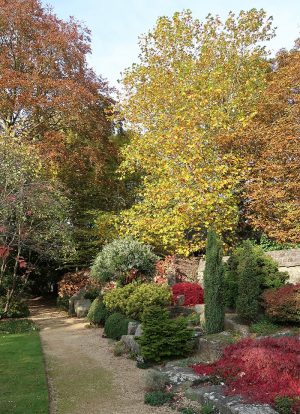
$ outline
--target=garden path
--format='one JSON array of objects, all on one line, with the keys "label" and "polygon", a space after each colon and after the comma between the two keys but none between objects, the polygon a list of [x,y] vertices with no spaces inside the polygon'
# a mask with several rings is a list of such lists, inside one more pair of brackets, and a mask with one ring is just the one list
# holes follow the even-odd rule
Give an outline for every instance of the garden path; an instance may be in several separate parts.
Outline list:
[{"label": "garden path", "polygon": [[121,357],[116,357],[112,354],[111,347],[108,339],[102,338],[102,329],[87,328],[87,322],[83,319],[71,318],[64,312],[49,303],[38,300],[33,300],[30,305],[32,318],[40,328],[40,335],[44,352],[50,392],[50,414],[170,414],[175,412],[166,406],[157,408],[144,405],[143,401],[144,393],[144,379],[145,371],[136,368],[134,361]]}]

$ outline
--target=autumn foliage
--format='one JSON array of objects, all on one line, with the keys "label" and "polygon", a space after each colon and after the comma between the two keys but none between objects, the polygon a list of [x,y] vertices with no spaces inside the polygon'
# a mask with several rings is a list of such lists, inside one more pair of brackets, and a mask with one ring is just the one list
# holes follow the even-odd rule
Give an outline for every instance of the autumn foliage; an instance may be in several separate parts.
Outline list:
[{"label": "autumn foliage", "polygon": [[298,338],[281,337],[283,338],[266,338],[258,340],[248,339],[243,340],[226,348],[221,359],[214,363],[206,365],[193,365],[194,371],[200,375],[212,375],[218,377],[226,383],[228,395],[242,395],[246,401],[273,404],[276,397],[289,397],[296,400],[300,398],[300,342]]},{"label": "autumn foliage", "polygon": [[200,285],[196,283],[187,282],[183,282],[181,283],[176,283],[176,284],[172,286],[173,300],[176,304],[176,300],[179,295],[184,295],[185,298],[184,305],[185,306],[200,304],[204,304],[204,293],[203,289]]},{"label": "autumn foliage", "polygon": [[58,284],[58,295],[61,297],[70,297],[77,293],[80,290],[84,288],[97,287],[97,285],[94,280],[90,279],[90,270],[82,270],[75,272],[69,272],[65,274]]},{"label": "autumn foliage", "polygon": [[283,286],[278,289],[269,289],[263,292],[262,296],[263,304],[267,316],[276,321],[283,322],[300,322],[300,284],[292,285],[294,284],[288,284]]}]

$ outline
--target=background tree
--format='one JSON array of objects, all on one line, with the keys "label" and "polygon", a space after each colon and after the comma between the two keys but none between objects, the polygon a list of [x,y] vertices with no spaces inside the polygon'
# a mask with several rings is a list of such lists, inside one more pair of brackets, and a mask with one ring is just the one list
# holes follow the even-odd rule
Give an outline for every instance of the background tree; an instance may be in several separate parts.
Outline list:
[{"label": "background tree", "polygon": [[212,223],[228,237],[236,226],[238,216],[237,193],[243,174],[240,157],[236,157],[233,153],[220,150],[223,137],[244,126],[255,114],[257,101],[265,86],[265,79],[268,68],[265,49],[260,43],[272,38],[271,19],[267,19],[264,11],[253,9],[235,16],[232,12],[224,23],[217,17],[208,16],[204,24],[193,18],[191,12],[175,13],[172,18],[160,17],[155,28],[140,39],[140,62],[126,71],[123,80],[124,92],[120,111],[135,132],[130,143],[123,151],[125,159],[122,165],[122,171],[127,174],[139,172],[143,177],[134,207],[121,214],[123,221],[121,231],[139,238],[146,242],[155,244],[160,250],[188,254],[204,247],[206,230]]},{"label": "background tree", "polygon": [[38,150],[43,161],[44,169],[67,189],[71,204],[70,219],[73,225],[78,255],[74,265],[79,266],[89,265],[95,252],[94,211],[114,209],[117,202],[115,196],[121,184],[114,178],[115,165],[118,159],[118,147],[109,139],[114,127],[106,114],[111,105],[110,90],[106,82],[95,74],[87,65],[87,55],[91,52],[90,43],[90,31],[73,19],[66,21],[58,19],[51,9],[43,6],[41,0],[17,0],[13,2],[0,0],[0,131],[9,135],[12,133]]},{"label": "background tree", "polygon": [[8,311],[13,300],[19,297],[28,283],[29,276],[34,270],[39,260],[48,259],[55,259],[56,263],[64,261],[70,254],[72,250],[68,212],[68,202],[54,182],[47,180],[42,170],[42,165],[37,153],[17,138],[0,136],[0,292],[0,296],[5,294],[6,298],[4,313]]},{"label": "background tree", "polygon": [[284,51],[279,52],[273,63],[273,70],[269,75],[267,88],[258,108],[256,116],[241,135],[238,145],[240,151],[246,151],[245,157],[251,167],[250,176],[245,188],[246,212],[249,222],[255,229],[266,234],[269,238],[282,243],[289,242],[300,243],[300,147],[299,143],[300,113],[300,40],[290,52]]},{"label": "background tree", "polygon": [[224,306],[224,266],[222,260],[222,244],[215,231],[209,231],[207,236],[206,255],[206,260],[204,274],[204,291],[205,313],[205,328],[207,333],[211,334],[220,332],[224,330],[224,317],[225,313]]}]

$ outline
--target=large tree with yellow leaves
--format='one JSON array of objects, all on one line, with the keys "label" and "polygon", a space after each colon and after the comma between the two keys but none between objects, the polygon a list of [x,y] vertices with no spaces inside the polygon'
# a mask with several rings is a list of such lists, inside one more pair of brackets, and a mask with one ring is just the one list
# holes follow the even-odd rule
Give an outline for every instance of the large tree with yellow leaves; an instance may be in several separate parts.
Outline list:
[{"label": "large tree with yellow leaves", "polygon": [[251,9],[236,16],[231,12],[225,22],[209,15],[203,23],[193,18],[190,11],[175,13],[172,18],[160,17],[154,29],[140,39],[140,63],[134,65],[125,72],[123,79],[124,92],[118,112],[122,114],[135,133],[130,143],[124,150],[124,160],[121,169],[124,174],[140,172],[142,176],[142,184],[132,208],[123,212],[121,216],[121,232],[132,235],[159,248],[163,251],[189,254],[204,247],[207,228],[212,226],[218,232],[230,238],[238,220],[237,202],[240,183],[243,178],[242,158],[231,152],[224,152],[221,138],[245,126],[255,114],[257,101],[265,87],[265,80],[268,67],[265,48],[260,44],[272,37],[271,19],[261,10]]}]

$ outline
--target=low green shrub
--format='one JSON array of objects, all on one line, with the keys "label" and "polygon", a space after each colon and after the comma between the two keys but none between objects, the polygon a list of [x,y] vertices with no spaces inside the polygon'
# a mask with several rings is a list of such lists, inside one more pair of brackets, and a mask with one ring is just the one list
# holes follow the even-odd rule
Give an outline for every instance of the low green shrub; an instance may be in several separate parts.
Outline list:
[{"label": "low green shrub", "polygon": [[14,300],[10,305],[8,312],[5,313],[4,310],[6,300],[7,299],[4,298],[0,299],[0,317],[7,318],[17,318],[28,317],[30,314],[29,308],[26,302],[19,300]]},{"label": "low green shrub", "polygon": [[70,297],[68,296],[58,296],[57,299],[57,307],[66,311],[70,310],[69,309],[69,301]]},{"label": "low green shrub", "polygon": [[159,258],[153,252],[151,247],[131,238],[127,237],[128,238],[118,239],[104,246],[102,250],[97,256],[91,269],[91,276],[102,283],[105,283],[111,281],[115,281],[124,286],[130,280],[142,278],[150,279],[154,276],[156,263]]},{"label": "low green shrub", "polygon": [[151,369],[147,372],[146,377],[146,391],[150,392],[153,391],[165,391],[166,387],[169,383],[169,379],[167,374],[161,372],[154,369]]},{"label": "low green shrub", "polygon": [[215,409],[213,405],[210,403],[206,403],[208,404],[203,404],[201,410],[201,414],[211,414],[215,413]]},{"label": "low green shrub", "polygon": [[138,284],[134,282],[123,287],[113,289],[106,293],[103,300],[107,308],[113,311],[120,312],[132,318],[140,320],[142,316],[143,311],[149,307],[155,305],[162,306],[166,306],[170,305],[172,296],[171,291],[167,286],[148,283]]},{"label": "low green shrub", "polygon": [[179,412],[183,414],[199,414],[199,410],[196,411],[194,408],[187,407],[183,407],[179,409]]},{"label": "low green shrub", "polygon": [[107,337],[112,339],[119,340],[120,339],[122,335],[127,335],[129,319],[125,318],[127,317],[120,313],[112,313],[107,319],[105,323],[104,331]]},{"label": "low green shrub", "polygon": [[12,319],[8,320],[7,319],[0,321],[0,335],[7,334],[16,334],[29,332],[33,332],[38,330],[37,326],[31,321],[30,320],[22,319]]},{"label": "low green shrub", "polygon": [[143,358],[147,361],[159,362],[161,360],[165,358],[186,356],[191,350],[193,345],[192,342],[193,332],[187,326],[187,320],[183,317],[179,317],[175,319],[170,319],[168,310],[157,306],[151,306],[145,310],[142,319],[143,325],[143,332],[141,337],[137,338],[138,341],[141,346],[141,353]]},{"label": "low green shrub", "polygon": [[249,328],[251,333],[254,333],[260,336],[270,335],[276,333],[278,330],[279,326],[271,322],[270,320],[266,319],[262,319],[262,320],[255,323],[252,323]]},{"label": "low green shrub", "polygon": [[293,409],[293,407],[295,400],[291,399],[293,398],[285,397],[276,397],[275,400],[275,410],[280,414],[291,414],[295,412]]},{"label": "low green shrub", "polygon": [[105,323],[107,319],[111,313],[106,307],[101,298],[97,297],[92,303],[88,313],[87,318],[92,324],[104,326]]},{"label": "low green shrub", "polygon": [[167,393],[160,391],[154,391],[150,392],[146,392],[144,399],[144,403],[151,406],[161,406],[172,401],[174,397],[174,393]]},{"label": "low green shrub", "polygon": [[117,356],[115,357],[121,356],[126,353],[126,348],[124,343],[120,341],[116,342],[114,346],[113,351],[114,356]]}]

